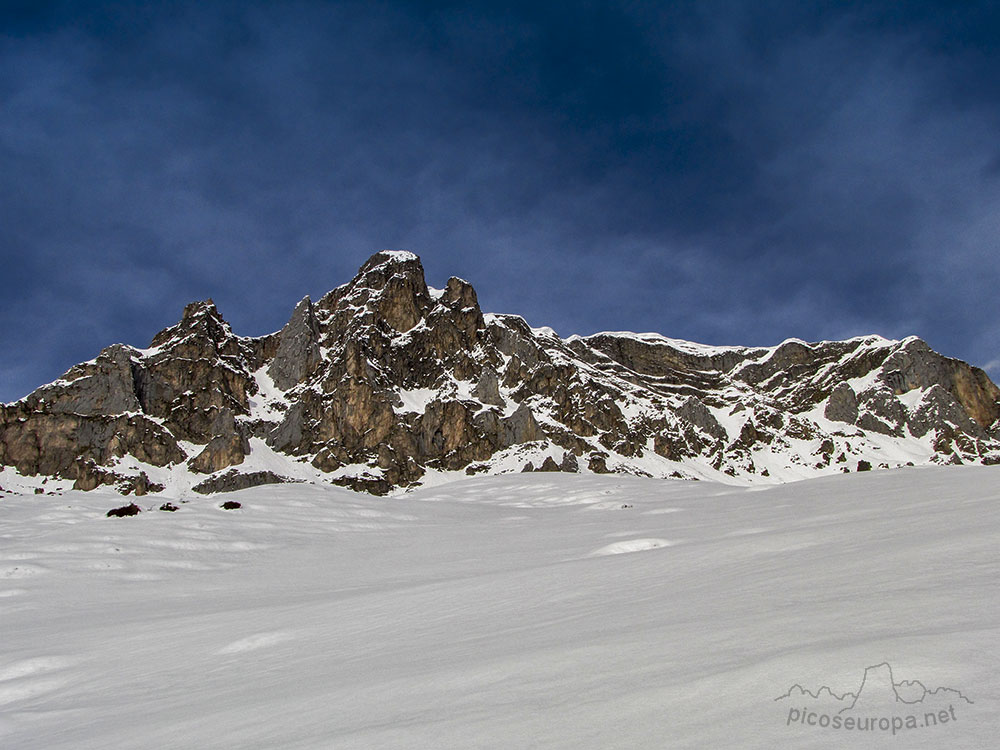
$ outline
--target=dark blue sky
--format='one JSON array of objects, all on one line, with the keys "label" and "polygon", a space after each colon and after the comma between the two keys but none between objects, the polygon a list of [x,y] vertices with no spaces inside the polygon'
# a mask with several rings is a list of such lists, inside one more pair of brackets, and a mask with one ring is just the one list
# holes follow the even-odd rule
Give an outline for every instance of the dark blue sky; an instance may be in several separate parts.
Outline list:
[{"label": "dark blue sky", "polygon": [[875,332],[890,337],[919,334],[935,348],[1000,373],[1000,4],[984,3],[619,2],[615,3],[327,2],[98,3],[80,1],[4,3],[0,16],[0,401],[13,400],[116,341],[143,346],[193,299],[212,297],[238,334],[258,335],[281,327],[302,295],[315,297],[350,279],[371,252],[388,247],[420,253],[432,286],[456,274],[474,283],[484,310],[517,313],[566,335],[604,330],[652,330],[705,343],[769,345],[791,336],[814,340]]}]

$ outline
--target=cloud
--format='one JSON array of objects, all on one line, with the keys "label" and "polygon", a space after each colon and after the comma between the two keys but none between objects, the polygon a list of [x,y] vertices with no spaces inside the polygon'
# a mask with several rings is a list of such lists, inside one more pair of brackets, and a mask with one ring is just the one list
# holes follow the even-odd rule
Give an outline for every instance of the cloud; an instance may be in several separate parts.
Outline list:
[{"label": "cloud", "polygon": [[836,338],[872,331],[894,337],[917,332],[943,352],[975,361],[994,360],[1000,331],[993,291],[1000,275],[996,226],[1000,154],[994,142],[1000,106],[989,6],[800,3],[578,3],[572,15],[547,4],[348,2],[128,4],[83,2],[27,5],[0,29],[0,238],[7,295],[0,309],[0,361],[21,361],[0,394],[12,399],[115,340],[143,345],[192,299],[212,296],[239,333],[258,334],[277,329],[303,294],[317,296],[348,279],[370,252],[390,246],[421,253],[432,285],[458,274],[472,282],[488,310],[519,313],[566,334],[641,328],[713,343],[775,343],[787,337]]}]

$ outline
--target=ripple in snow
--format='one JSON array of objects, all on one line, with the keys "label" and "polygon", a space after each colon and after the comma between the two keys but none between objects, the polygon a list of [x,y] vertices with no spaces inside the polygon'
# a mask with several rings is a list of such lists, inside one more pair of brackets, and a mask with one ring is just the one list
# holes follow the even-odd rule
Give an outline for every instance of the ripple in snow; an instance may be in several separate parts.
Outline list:
[{"label": "ripple in snow", "polygon": [[598,556],[613,555],[645,551],[663,547],[670,546],[671,542],[667,540],[656,538],[641,538],[628,540],[618,541],[595,550],[591,555]]}]

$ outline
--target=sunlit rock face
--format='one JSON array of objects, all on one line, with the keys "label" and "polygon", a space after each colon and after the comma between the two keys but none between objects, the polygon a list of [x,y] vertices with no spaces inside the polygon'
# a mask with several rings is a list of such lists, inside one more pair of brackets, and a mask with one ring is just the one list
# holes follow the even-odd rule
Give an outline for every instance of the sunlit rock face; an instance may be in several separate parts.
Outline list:
[{"label": "sunlit rock face", "polygon": [[[84,489],[117,482],[128,489],[149,487],[138,470],[162,469],[172,476],[192,475],[203,487],[242,487],[239,473],[282,478],[282,467],[308,467],[315,479],[380,494],[425,481],[429,473],[501,473],[539,468],[747,482],[790,480],[854,469],[860,463],[883,469],[910,463],[993,463],[1000,460],[1000,391],[980,369],[936,353],[917,337],[895,342],[874,336],[818,344],[789,340],[776,347],[705,346],[652,334],[608,333],[565,339],[512,315],[483,315],[471,284],[451,277],[442,289],[428,288],[418,256],[386,250],[371,257],[352,280],[315,301],[302,299],[281,331],[262,337],[236,336],[211,300],[188,304],[179,323],[157,334],[147,350],[116,344],[16,403],[0,406],[0,463],[22,474],[68,478]],[[206,484],[205,474],[228,479]],[[266,450],[268,465],[253,463]]]}]

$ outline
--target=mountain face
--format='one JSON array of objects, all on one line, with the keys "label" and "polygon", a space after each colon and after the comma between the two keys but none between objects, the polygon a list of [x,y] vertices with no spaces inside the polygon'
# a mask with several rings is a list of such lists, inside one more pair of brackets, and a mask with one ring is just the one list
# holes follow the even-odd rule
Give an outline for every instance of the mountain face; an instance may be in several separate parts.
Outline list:
[{"label": "mountain face", "polygon": [[831,473],[925,463],[1000,463],[1000,391],[982,370],[936,353],[917,337],[894,342],[875,336],[812,344],[791,340],[774,347],[710,347],[649,334],[607,333],[562,339],[549,329],[531,328],[517,315],[483,315],[471,284],[452,277],[441,291],[427,287],[419,258],[406,252],[380,252],[367,261],[353,280],[315,301],[302,299],[281,331],[262,337],[237,337],[210,300],[187,305],[180,322],[156,335],[147,350],[116,344],[17,402],[0,406],[0,472],[4,482],[38,475],[88,490],[107,483],[140,495],[164,486],[210,493],[276,481],[329,482],[375,493],[467,474],[531,470],[629,473],[662,477],[719,479],[731,482],[784,481]]}]

